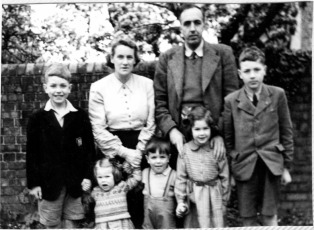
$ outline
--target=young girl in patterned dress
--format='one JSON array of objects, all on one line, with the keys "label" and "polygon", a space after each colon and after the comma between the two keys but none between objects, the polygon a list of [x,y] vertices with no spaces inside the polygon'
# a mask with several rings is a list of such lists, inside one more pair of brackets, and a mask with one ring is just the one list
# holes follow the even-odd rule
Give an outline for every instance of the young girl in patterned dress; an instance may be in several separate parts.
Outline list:
[{"label": "young girl in patterned dress", "polygon": [[[224,227],[223,215],[224,215],[229,194],[229,171],[226,157],[222,160],[218,162],[214,157],[213,150],[210,145],[210,140],[218,131],[211,116],[210,112],[200,105],[193,108],[188,116],[190,122],[193,139],[184,145],[183,157],[178,157],[177,166],[177,176],[175,186],[175,192],[178,203],[176,213],[178,217],[182,217],[187,213],[189,213],[185,216],[184,225],[185,228],[201,228]],[[185,204],[188,204],[189,210],[187,210]]]},{"label": "young girl in patterned dress", "polygon": [[141,179],[141,172],[140,168],[132,168],[126,160],[122,166],[125,172],[129,173],[126,181],[122,181],[122,171],[114,159],[109,159],[105,158],[98,161],[97,162],[94,168],[95,177],[98,185],[93,190],[91,194],[92,199],[95,201],[95,221],[96,225],[95,228],[108,229],[134,229],[134,226],[129,215],[126,197],[128,191],[135,187]]}]

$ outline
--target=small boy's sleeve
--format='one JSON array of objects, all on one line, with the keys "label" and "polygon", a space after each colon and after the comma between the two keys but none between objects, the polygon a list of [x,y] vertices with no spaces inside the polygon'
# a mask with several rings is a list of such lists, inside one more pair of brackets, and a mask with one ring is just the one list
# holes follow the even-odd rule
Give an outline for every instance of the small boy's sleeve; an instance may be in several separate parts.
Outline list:
[{"label": "small boy's sleeve", "polygon": [[26,166],[27,186],[30,190],[31,189],[35,187],[40,186],[39,175],[40,175],[39,168],[40,163],[39,162],[39,156],[40,152],[39,147],[40,146],[38,142],[41,134],[39,125],[40,123],[36,118],[35,114],[34,114],[30,116],[27,126],[27,132],[26,153]]},{"label": "small boy's sleeve", "polygon": [[284,167],[288,169],[290,168],[290,166],[293,156],[294,149],[293,136],[293,128],[289,110],[285,92],[283,91],[280,95],[278,107],[279,124],[280,138],[280,142],[284,147],[283,158],[284,156]]},{"label": "small boy's sleeve", "polygon": [[178,155],[177,164],[177,168],[175,186],[175,195],[178,203],[184,203],[186,202],[187,192],[186,193],[187,188],[187,184],[188,176],[187,174],[185,162],[183,158],[179,156]]}]

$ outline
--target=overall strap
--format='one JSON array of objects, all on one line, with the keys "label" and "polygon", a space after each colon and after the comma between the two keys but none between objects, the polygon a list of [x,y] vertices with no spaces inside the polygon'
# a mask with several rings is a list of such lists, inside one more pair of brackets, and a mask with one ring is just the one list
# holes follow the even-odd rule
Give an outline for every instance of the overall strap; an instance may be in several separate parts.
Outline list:
[{"label": "overall strap", "polygon": [[167,197],[171,183],[173,180],[174,175],[174,171],[171,169],[170,173],[169,173],[166,186],[164,192],[163,197]]},{"label": "overall strap", "polygon": [[149,196],[151,196],[151,192],[150,179],[151,168],[149,168],[148,171],[147,176],[147,180],[148,186],[147,187]]}]

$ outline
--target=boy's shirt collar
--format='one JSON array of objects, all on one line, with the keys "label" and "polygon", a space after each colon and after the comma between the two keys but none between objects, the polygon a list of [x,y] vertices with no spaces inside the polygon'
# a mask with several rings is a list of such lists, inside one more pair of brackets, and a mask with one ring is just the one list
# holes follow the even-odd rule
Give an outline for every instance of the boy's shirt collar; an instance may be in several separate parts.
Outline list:
[{"label": "boy's shirt collar", "polygon": [[203,57],[203,51],[204,43],[203,38],[199,46],[193,51],[194,50],[191,50],[185,43],[185,56],[190,57],[192,54],[194,52],[196,53],[198,57]]},{"label": "boy's shirt collar", "polygon": [[171,170],[170,166],[168,165],[166,169],[165,168],[164,172],[156,174],[158,173],[156,173],[152,170],[151,170],[155,176],[168,176]]},{"label": "boy's shirt collar", "polygon": [[[70,112],[77,112],[78,110],[74,108],[74,107],[71,103],[71,102],[66,99],[65,102],[66,100],[66,106],[65,111],[66,111],[65,115],[66,114]],[[52,105],[51,100],[52,99],[49,99],[46,104],[44,110],[47,111],[48,111],[52,110],[57,113],[57,112]]]},{"label": "boy's shirt collar", "polygon": [[[253,101],[253,96],[254,94],[248,91],[246,87],[247,86],[244,86],[244,90],[246,94],[250,101]],[[260,88],[255,94],[258,100],[260,99],[260,95],[263,87],[263,85],[262,83]]]}]

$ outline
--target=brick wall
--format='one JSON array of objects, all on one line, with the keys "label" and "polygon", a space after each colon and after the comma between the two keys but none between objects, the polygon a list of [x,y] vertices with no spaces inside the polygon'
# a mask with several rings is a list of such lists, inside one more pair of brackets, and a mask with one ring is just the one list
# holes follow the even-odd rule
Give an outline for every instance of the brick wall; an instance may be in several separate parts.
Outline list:
[{"label": "brick wall", "polygon": [[[42,107],[48,98],[44,92],[42,86],[43,73],[47,67],[42,64],[23,64],[21,65],[2,65],[1,88],[1,135],[0,139],[1,147],[0,159],[1,163],[1,209],[2,213],[8,213],[14,217],[18,216],[23,213],[29,212],[29,205],[30,201],[23,196],[26,192],[25,188],[26,184],[25,174],[25,157],[26,127],[29,114],[35,109]],[[295,131],[295,159],[293,163],[292,170],[293,183],[283,188],[281,206],[282,210],[289,210],[296,209],[309,215],[312,215],[311,152],[311,73],[302,80],[302,85],[297,96],[290,104],[291,113]],[[88,105],[88,94],[91,83],[112,72],[104,63],[70,63],[68,66],[73,76],[73,89],[69,99],[73,104],[81,107],[87,109]],[[153,78],[155,63],[140,63],[136,68],[135,72],[141,75]]]}]

